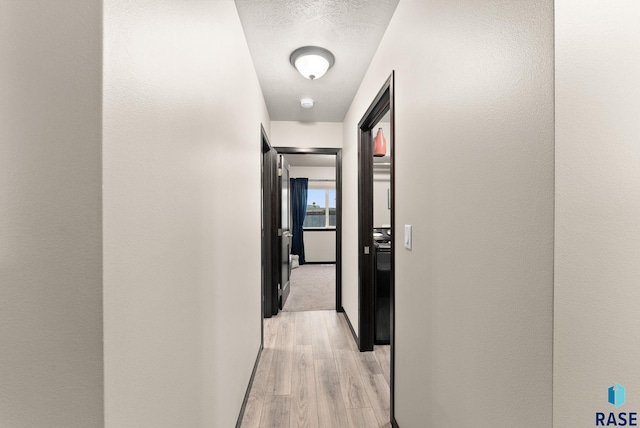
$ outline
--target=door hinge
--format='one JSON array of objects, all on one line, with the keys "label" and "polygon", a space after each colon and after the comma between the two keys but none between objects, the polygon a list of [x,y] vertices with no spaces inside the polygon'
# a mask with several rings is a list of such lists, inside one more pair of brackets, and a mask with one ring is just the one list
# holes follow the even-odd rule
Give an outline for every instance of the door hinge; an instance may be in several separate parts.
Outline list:
[{"label": "door hinge", "polygon": [[364,249],[364,253],[365,255],[369,255],[370,253],[370,248],[369,246],[365,246]]},{"label": "door hinge", "polygon": [[281,177],[282,175],[282,168],[278,168],[278,177]]},{"label": "door hinge", "polygon": [[278,284],[278,297],[281,297],[282,295],[282,293],[281,284]]},{"label": "door hinge", "polygon": [[281,228],[278,228],[278,232],[277,232],[279,237],[281,237],[283,233]]}]

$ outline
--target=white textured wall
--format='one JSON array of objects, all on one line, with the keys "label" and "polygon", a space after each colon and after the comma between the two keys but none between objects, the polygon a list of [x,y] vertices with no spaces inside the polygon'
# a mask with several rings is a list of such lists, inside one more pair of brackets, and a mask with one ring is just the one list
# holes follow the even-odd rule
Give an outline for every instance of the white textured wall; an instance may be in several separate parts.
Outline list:
[{"label": "white textured wall", "polygon": [[[396,231],[406,224],[413,224],[413,250],[396,249],[396,416],[400,427],[504,427],[535,428],[552,426],[552,346],[554,154],[553,133],[553,1],[525,0],[516,2],[441,0],[402,0],[344,122],[344,195],[357,195],[357,123],[392,70],[396,69]],[[357,319],[357,198],[344,197],[343,304],[352,322]]]},{"label": "white textured wall", "polygon": [[[318,179],[325,180],[323,179],[336,180],[336,168],[332,166],[290,166],[290,178],[303,178]],[[310,182],[310,186],[322,186],[325,184],[329,184],[333,187],[335,187],[335,183]],[[312,157],[315,155],[306,155]]]},{"label": "white textured wall", "polygon": [[235,424],[260,344],[260,122],[268,129],[269,120],[233,1],[144,0],[140,1],[112,0],[105,2],[104,105],[104,237],[105,363],[106,426],[111,427],[229,427]]},{"label": "white textured wall", "polygon": [[306,262],[336,262],[336,235],[335,231],[317,231],[307,230],[304,232],[305,250],[305,258]]},{"label": "white textured wall", "polygon": [[273,121],[271,124],[271,137],[270,141],[272,146],[281,147],[327,148],[338,148],[342,147],[343,127],[343,123],[325,122],[305,122],[283,121]]},{"label": "white textured wall", "polygon": [[[640,31],[640,3],[629,0],[623,0],[612,3],[589,1],[565,1],[556,3],[556,182],[554,384],[554,427],[595,426],[595,412],[640,412],[640,372],[638,368],[640,319],[640,124]],[[626,387],[627,402],[617,410],[607,403],[607,389],[617,382]]]},{"label": "white textured wall", "polygon": [[374,227],[380,227],[384,225],[390,225],[390,211],[388,203],[388,191],[390,188],[390,167],[379,167],[374,169],[373,195],[374,215]]},{"label": "white textured wall", "polygon": [[0,0],[0,426],[10,428],[72,428],[101,427],[103,423],[102,274],[101,199],[101,123],[102,2],[84,0],[36,1]]}]

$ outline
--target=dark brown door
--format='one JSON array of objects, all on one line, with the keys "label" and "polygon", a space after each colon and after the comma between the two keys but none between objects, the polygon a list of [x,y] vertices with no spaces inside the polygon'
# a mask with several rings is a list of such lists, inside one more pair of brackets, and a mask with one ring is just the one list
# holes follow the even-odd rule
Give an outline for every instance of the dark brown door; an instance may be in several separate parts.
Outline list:
[{"label": "dark brown door", "polygon": [[263,149],[262,172],[263,173],[262,184],[263,201],[262,206],[262,253],[263,315],[267,318],[277,314],[279,305],[278,292],[278,285],[280,281],[280,243],[278,235],[279,207],[280,198],[278,180],[278,154],[270,145],[266,133],[262,129]]},{"label": "dark brown door", "polygon": [[289,164],[283,155],[279,155],[279,169],[278,173],[279,177],[280,210],[278,234],[280,241],[280,280],[278,293],[279,295],[279,308],[283,309],[287,298],[290,292],[290,254],[292,242],[291,223],[291,201]]}]

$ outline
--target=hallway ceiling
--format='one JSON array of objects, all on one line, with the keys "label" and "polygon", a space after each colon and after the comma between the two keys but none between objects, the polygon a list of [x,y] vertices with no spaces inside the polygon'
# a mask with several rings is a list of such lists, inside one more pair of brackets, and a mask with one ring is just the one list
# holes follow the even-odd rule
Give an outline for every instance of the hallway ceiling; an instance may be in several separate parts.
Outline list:
[{"label": "hallway ceiling", "polygon": [[[269,113],[271,120],[277,121],[332,122],[342,122],[395,10],[398,0],[235,0],[236,5]],[[329,50],[335,55],[335,64],[322,78],[312,81],[304,78],[289,62],[289,57],[295,49],[309,45],[319,46]],[[300,105],[300,98],[313,98],[316,106],[310,109],[303,109]]]}]

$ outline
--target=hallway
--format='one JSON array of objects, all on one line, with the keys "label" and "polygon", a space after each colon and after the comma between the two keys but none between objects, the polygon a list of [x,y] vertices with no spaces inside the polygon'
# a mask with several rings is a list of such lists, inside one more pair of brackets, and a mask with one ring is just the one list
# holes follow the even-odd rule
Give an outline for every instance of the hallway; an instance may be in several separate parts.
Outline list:
[{"label": "hallway", "polygon": [[280,312],[277,316],[264,320],[264,347],[254,380],[242,423],[243,428],[319,427],[356,428],[389,427],[389,391],[390,359],[389,346],[376,346],[375,351],[362,353],[358,351],[344,316],[334,311],[312,311],[308,312]]},{"label": "hallway", "polygon": [[[359,156],[370,106],[389,77],[394,75],[388,141],[393,157],[387,207],[393,207],[394,271],[393,425],[398,427],[551,428],[589,427],[599,412],[640,413],[640,268],[640,2],[399,0],[319,2],[229,0],[0,0],[0,428],[226,428],[235,426],[242,408],[246,408],[245,426],[387,426],[389,352],[357,353],[347,319],[360,331],[371,307],[361,298],[360,261],[373,249],[359,241],[370,232],[360,227],[360,172],[373,168]],[[340,265],[336,312],[284,313],[266,321],[266,348],[259,316],[265,306],[260,289],[263,278],[263,134],[274,149],[334,153],[341,193],[336,195],[336,260]],[[291,57],[298,49],[315,46],[332,52],[334,62],[322,77],[301,74]],[[609,403],[607,391],[618,383],[628,392],[623,408]],[[337,107],[332,92],[345,101]]]}]

